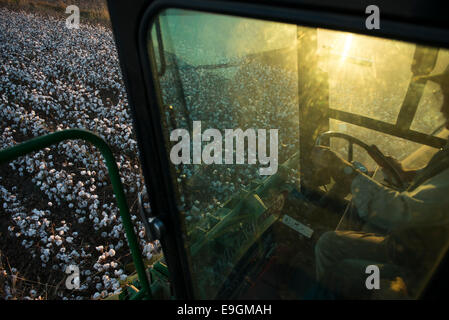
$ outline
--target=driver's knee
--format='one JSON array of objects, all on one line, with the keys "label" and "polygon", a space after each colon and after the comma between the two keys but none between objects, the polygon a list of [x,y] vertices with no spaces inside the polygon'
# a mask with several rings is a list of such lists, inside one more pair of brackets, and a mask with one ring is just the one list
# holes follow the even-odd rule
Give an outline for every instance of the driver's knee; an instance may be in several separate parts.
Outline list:
[{"label": "driver's knee", "polygon": [[334,255],[336,243],[338,242],[338,234],[334,231],[328,231],[321,235],[317,242],[315,246],[316,273],[317,280],[322,280],[326,269],[333,265],[337,261]]},{"label": "driver's knee", "polygon": [[354,248],[349,244],[353,244],[353,241],[357,239],[360,233],[352,231],[329,231],[322,234],[318,240],[315,247],[316,273],[317,279],[319,280],[323,279],[324,274],[326,270],[332,267],[343,259],[349,258],[354,255]]},{"label": "driver's knee", "polygon": [[318,255],[322,254],[322,252],[327,250],[328,246],[331,244],[335,237],[335,231],[328,231],[324,233],[323,233],[318,240],[315,247],[315,254]]}]

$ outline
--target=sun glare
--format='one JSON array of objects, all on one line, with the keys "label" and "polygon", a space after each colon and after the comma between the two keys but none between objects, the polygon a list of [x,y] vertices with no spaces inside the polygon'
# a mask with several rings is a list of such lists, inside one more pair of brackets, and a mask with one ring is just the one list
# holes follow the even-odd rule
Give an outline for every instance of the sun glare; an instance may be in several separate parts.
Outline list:
[{"label": "sun glare", "polygon": [[349,50],[350,50],[351,44],[352,44],[353,36],[352,34],[348,34],[346,37],[344,47],[342,54],[341,60],[343,61],[347,58]]}]

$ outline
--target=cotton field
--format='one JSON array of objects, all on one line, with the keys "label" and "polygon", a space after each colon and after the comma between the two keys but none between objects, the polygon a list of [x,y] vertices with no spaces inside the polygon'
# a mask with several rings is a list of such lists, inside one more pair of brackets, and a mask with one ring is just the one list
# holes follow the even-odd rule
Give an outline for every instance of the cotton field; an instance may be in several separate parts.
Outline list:
[{"label": "cotton field", "polygon": [[[125,264],[132,262],[108,176],[101,154],[92,146],[81,141],[66,141],[58,145],[18,159],[0,167],[0,225],[1,263],[0,298],[11,299],[16,297],[30,299],[80,299],[104,297],[119,292],[119,280],[126,278]],[[84,128],[98,133],[113,148],[144,255],[149,258],[159,249],[158,245],[146,242],[143,226],[136,216],[137,192],[143,190],[143,186],[128,106],[111,31],[100,26],[81,25],[80,29],[66,29],[64,20],[0,9],[0,147],[5,148],[25,140],[51,132],[71,128]],[[78,265],[81,273],[81,289],[72,291],[65,288],[65,270],[68,265]],[[16,284],[22,281],[19,293]]]},{"label": "cotton field", "polygon": [[[9,299],[19,296],[29,299],[61,298],[66,299],[102,298],[120,291],[119,282],[127,277],[125,266],[131,259],[106,169],[99,152],[93,147],[81,141],[68,141],[18,159],[0,167],[1,229],[2,298]],[[144,229],[136,215],[137,205],[137,193],[144,190],[126,97],[111,31],[100,26],[81,25],[80,29],[67,29],[63,20],[0,9],[0,104],[1,134],[0,147],[4,148],[36,136],[69,128],[83,128],[96,132],[105,139],[114,151],[144,255],[149,258],[160,250],[159,243],[146,243]],[[192,120],[202,120],[207,127],[218,128],[254,127],[255,128],[280,128],[280,164],[297,150],[298,122],[296,73],[266,66],[253,61],[242,61],[232,81],[216,72],[200,70],[188,65],[181,65],[177,81],[172,64],[176,57],[167,55],[168,70],[160,79],[164,103],[170,106],[167,119],[173,111],[177,126],[187,128]],[[208,212],[212,212],[242,188],[249,187],[253,180],[260,177],[256,165],[222,166],[214,165],[204,168],[183,166],[178,172],[177,181],[185,190],[189,199],[180,199],[186,210],[188,223],[200,223]],[[81,289],[76,291],[65,290],[66,268],[69,264],[79,266],[81,273]],[[253,88],[261,88],[269,83],[271,89],[256,93]],[[20,292],[13,287],[21,279],[23,284]],[[180,80],[185,89],[181,98],[179,90]],[[278,112],[272,113],[274,107]]]},{"label": "cotton field", "polygon": [[[192,121],[202,121],[202,130],[217,128],[223,132],[226,128],[259,129],[279,129],[278,154],[279,164],[285,163],[298,149],[299,121],[297,75],[295,71],[268,65],[257,60],[242,58],[229,64],[239,64],[232,77],[225,77],[226,70],[211,71],[195,67],[186,63],[173,55],[166,55],[167,70],[160,78],[161,87],[167,124],[170,130],[177,128],[185,128],[191,132]],[[254,187],[253,183],[260,183],[266,176],[259,175],[259,168],[267,166],[247,164],[242,164],[177,165],[177,186],[183,195],[180,200],[188,223],[193,226],[198,225],[207,230],[210,226],[207,217],[234,196],[238,195],[240,191]]]}]

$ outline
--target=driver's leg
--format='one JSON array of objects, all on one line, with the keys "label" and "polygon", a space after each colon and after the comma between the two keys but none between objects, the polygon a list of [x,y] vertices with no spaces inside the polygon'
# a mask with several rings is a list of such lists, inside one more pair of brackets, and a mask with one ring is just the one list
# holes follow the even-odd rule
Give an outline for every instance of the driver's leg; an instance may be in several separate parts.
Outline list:
[{"label": "driver's leg", "polygon": [[[376,261],[357,259],[345,259],[335,265],[329,270],[327,270],[324,281],[321,284],[325,289],[332,293],[334,299],[403,299],[408,298],[407,288],[405,282],[407,278],[403,269],[396,265],[387,263],[379,263]],[[368,265],[376,265],[379,271],[378,287],[374,290],[367,287],[367,281],[370,274],[365,273]]]},{"label": "driver's leg", "polygon": [[343,260],[348,259],[361,259],[375,261],[380,263],[384,262],[388,262],[388,258],[385,243],[385,236],[377,234],[354,231],[331,231],[323,234],[318,241],[315,247],[316,271],[317,280],[321,282],[324,278],[325,272]]}]

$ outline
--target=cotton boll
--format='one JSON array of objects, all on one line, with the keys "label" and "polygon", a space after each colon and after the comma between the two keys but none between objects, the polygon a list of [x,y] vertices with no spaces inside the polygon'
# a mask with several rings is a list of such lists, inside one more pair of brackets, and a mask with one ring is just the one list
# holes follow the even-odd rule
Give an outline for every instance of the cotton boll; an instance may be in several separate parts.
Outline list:
[{"label": "cotton boll", "polygon": [[121,276],[120,274],[120,279],[121,281],[125,281],[127,279],[127,275],[126,274],[122,274]]},{"label": "cotton boll", "polygon": [[111,257],[115,256],[116,253],[114,249],[111,248],[108,252],[108,255]]}]

